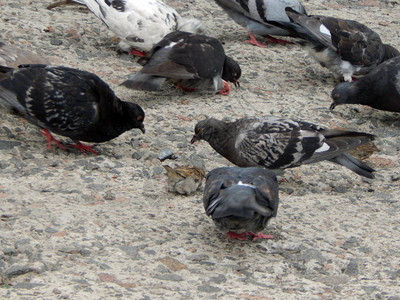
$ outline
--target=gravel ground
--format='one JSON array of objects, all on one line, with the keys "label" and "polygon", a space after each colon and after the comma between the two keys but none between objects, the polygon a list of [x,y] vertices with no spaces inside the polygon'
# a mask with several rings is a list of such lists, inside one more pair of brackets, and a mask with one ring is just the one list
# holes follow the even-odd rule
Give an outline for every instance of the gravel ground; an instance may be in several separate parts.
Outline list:
[{"label": "gravel ground", "polygon": [[[134,129],[109,142],[97,145],[100,155],[82,155],[78,151],[46,150],[44,140],[37,128],[18,117],[0,110],[0,298],[5,299],[107,299],[115,298],[138,299],[400,299],[400,227],[399,114],[378,111],[362,106],[340,106],[333,113],[328,110],[334,80],[331,73],[320,66],[296,45],[272,45],[265,49],[254,47],[243,42],[247,37],[246,31],[230,20],[212,0],[168,1],[184,15],[193,15],[206,21],[212,35],[224,41],[226,52],[240,63],[243,71],[240,88],[234,89],[229,97],[201,92],[183,93],[168,85],[160,92],[136,92],[119,86],[129,73],[141,68],[132,56],[116,53],[116,38],[94,15],[77,6],[49,11],[44,8],[52,1],[0,1],[2,31],[0,37],[5,41],[48,57],[54,64],[74,67],[93,72],[105,79],[122,99],[139,103],[146,112],[146,135]],[[230,241],[216,229],[203,210],[200,191],[188,197],[168,193],[166,173],[157,157],[161,149],[170,148],[179,158],[167,163],[202,166],[208,171],[217,167],[231,165],[204,142],[194,145],[189,144],[195,123],[206,116],[235,118],[262,114],[271,114],[299,119],[330,127],[342,127],[376,134],[378,151],[366,161],[377,169],[376,180],[363,179],[345,168],[328,163],[320,163],[286,171],[280,186],[281,204],[277,216],[264,232],[275,234],[275,239],[251,242]],[[378,1],[310,0],[303,2],[309,13],[329,15],[358,20],[377,31],[385,41],[400,49],[400,1]]]}]

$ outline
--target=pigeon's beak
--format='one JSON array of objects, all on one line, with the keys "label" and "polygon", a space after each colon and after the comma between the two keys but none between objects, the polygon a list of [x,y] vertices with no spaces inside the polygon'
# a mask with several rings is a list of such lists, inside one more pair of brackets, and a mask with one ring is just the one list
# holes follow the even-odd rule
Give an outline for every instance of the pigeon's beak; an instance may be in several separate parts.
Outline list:
[{"label": "pigeon's beak", "polygon": [[236,87],[240,87],[240,82],[236,80],[233,81],[233,82],[235,86]]},{"label": "pigeon's beak", "polygon": [[199,138],[195,135],[194,134],[190,142],[192,144],[193,144],[198,141],[199,141]]},{"label": "pigeon's beak", "polygon": [[331,106],[330,104],[329,110],[333,110],[336,106],[336,103],[334,102],[332,102]]},{"label": "pigeon's beak", "polygon": [[145,130],[144,124],[142,123],[139,128],[144,135],[146,131]]}]

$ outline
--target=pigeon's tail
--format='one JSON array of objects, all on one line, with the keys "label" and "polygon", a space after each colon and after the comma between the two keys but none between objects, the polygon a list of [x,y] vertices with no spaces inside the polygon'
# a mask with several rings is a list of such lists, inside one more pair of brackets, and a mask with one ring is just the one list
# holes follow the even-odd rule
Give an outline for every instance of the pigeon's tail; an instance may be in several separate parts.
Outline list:
[{"label": "pigeon's tail", "polygon": [[234,217],[246,219],[252,219],[256,213],[265,217],[271,217],[274,213],[269,207],[263,206],[257,202],[255,189],[251,187],[242,185],[233,185],[223,190],[217,199],[211,202],[207,208],[207,215],[211,215],[213,219],[218,219],[228,217]]},{"label": "pigeon's tail", "polygon": [[51,4],[47,6],[47,10],[48,8],[49,10],[55,8],[59,6],[66,5],[72,5],[77,4],[86,5],[84,1],[82,0],[64,0],[54,3]]},{"label": "pigeon's tail", "polygon": [[382,60],[383,61],[385,61],[389,59],[400,55],[400,53],[397,49],[392,46],[388,44],[385,44],[383,45],[385,50],[384,53]]},{"label": "pigeon's tail", "polygon": [[374,177],[373,172],[375,172],[375,170],[361,161],[359,160],[347,153],[344,153],[330,160],[331,162],[337,163],[351,170],[357,174],[362,176],[365,177],[373,179]]},{"label": "pigeon's tail", "polygon": [[[13,70],[13,68],[5,66],[2,66],[0,65],[0,79],[3,78],[4,78],[4,77],[6,75],[1,75],[4,74],[12,70]],[[2,76],[3,76],[2,78],[1,76]]]},{"label": "pigeon's tail", "polygon": [[177,28],[177,30],[197,34],[203,34],[203,35],[207,34],[207,30],[205,24],[200,20],[193,18],[181,18],[178,23]]},{"label": "pigeon's tail", "polygon": [[138,72],[132,76],[127,80],[122,83],[121,85],[131,89],[139,90],[152,91],[159,90],[160,86],[166,79],[165,77],[155,76],[147,74],[144,74],[140,72]]}]

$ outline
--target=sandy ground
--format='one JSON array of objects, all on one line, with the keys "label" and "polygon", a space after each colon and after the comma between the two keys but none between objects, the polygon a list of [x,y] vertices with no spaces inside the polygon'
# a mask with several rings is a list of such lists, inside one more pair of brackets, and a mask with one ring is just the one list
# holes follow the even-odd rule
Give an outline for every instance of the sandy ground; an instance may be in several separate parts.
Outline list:
[{"label": "sandy ground", "polygon": [[[192,15],[206,20],[212,35],[224,41],[226,52],[239,62],[243,71],[240,88],[234,89],[229,97],[200,92],[183,93],[167,85],[162,91],[150,93],[131,91],[119,86],[129,73],[141,68],[133,58],[116,52],[116,38],[92,13],[76,6],[49,11],[44,8],[52,1],[0,1],[1,19],[1,38],[22,48],[38,52],[56,64],[92,71],[108,82],[121,98],[141,105],[146,111],[146,135],[132,130],[111,141],[97,146],[101,155],[83,155],[76,151],[47,150],[38,129],[20,118],[0,111],[0,297],[4,299],[167,299],[400,299],[400,173],[399,169],[400,131],[399,115],[359,106],[341,106],[331,113],[329,95],[334,85],[332,74],[315,63],[302,49],[295,45],[272,45],[264,50],[242,42],[248,37],[246,31],[234,23],[210,0],[172,1],[168,2],[184,15]],[[157,157],[161,149],[168,148],[180,157],[175,161],[167,161],[168,165],[187,164],[202,166],[207,170],[231,164],[218,155],[205,142],[189,145],[195,123],[206,116],[235,118],[262,114],[271,114],[299,119],[330,127],[342,127],[376,134],[378,151],[366,161],[377,169],[375,181],[361,178],[345,168],[328,163],[320,163],[287,171],[280,186],[281,204],[277,216],[264,232],[275,234],[275,239],[252,242],[228,241],[205,214],[201,202],[202,190],[188,197],[167,193],[166,173]],[[311,0],[303,2],[309,13],[337,16],[361,21],[379,33],[384,41],[400,49],[400,1],[377,1]]]}]

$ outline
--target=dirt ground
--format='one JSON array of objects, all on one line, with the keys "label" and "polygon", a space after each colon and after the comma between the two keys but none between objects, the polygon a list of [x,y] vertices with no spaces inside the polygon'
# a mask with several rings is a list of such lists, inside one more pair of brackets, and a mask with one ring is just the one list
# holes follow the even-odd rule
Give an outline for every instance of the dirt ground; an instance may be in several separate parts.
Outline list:
[{"label": "dirt ground", "polygon": [[[167,1],[185,16],[194,16],[206,21],[211,35],[224,41],[226,52],[240,63],[242,69],[241,88],[233,88],[230,96],[214,95],[204,92],[184,93],[168,85],[158,92],[142,92],[129,90],[119,85],[130,73],[141,69],[136,58],[116,52],[116,38],[93,14],[78,6],[46,10],[51,1],[0,1],[2,15],[0,37],[7,42],[47,57],[52,63],[94,72],[107,82],[122,99],[140,104],[146,112],[146,134],[132,130],[109,142],[97,145],[100,155],[83,155],[78,151],[46,150],[45,141],[37,128],[18,117],[0,110],[0,298],[8,299],[280,299],[400,299],[400,136],[399,115],[354,105],[337,107],[333,112],[329,111],[330,93],[335,84],[331,72],[321,67],[298,45],[272,45],[262,49],[243,42],[248,37],[245,30],[236,24],[211,0]],[[193,146],[189,143],[195,123],[207,116],[232,119],[263,114],[290,117],[330,127],[340,127],[376,134],[379,151],[365,161],[377,170],[375,180],[365,179],[340,166],[325,162],[289,170],[284,175],[285,181],[280,183],[280,207],[277,216],[264,232],[274,234],[275,239],[251,242],[231,241],[216,230],[212,222],[204,213],[201,190],[188,197],[168,193],[166,173],[161,164],[202,166],[208,171],[231,163],[215,153],[205,141]],[[400,2],[381,0],[348,1],[342,0],[303,0],[309,14],[321,14],[357,20],[377,31],[384,41],[400,49]],[[163,148],[171,149],[179,159],[162,163],[156,158]]]}]

